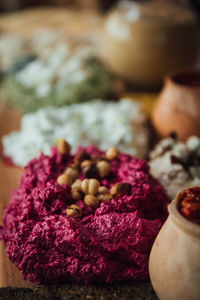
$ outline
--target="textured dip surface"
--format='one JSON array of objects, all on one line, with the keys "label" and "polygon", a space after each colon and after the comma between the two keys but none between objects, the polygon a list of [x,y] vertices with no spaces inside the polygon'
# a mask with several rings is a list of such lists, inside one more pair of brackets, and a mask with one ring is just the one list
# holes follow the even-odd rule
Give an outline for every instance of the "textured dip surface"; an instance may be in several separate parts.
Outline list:
[{"label": "textured dip surface", "polygon": [[[42,154],[38,159],[32,160],[26,167],[18,188],[12,194],[10,202],[4,212],[3,225],[0,230],[0,236],[6,245],[8,256],[22,272],[24,276],[36,284],[64,283],[69,281],[94,282],[112,282],[137,279],[144,280],[148,278],[148,258],[153,243],[166,217],[166,204],[168,200],[163,188],[158,183],[149,173],[149,168],[146,162],[122,153],[111,163],[111,174],[105,179],[101,180],[101,184],[110,188],[116,183],[126,182],[131,184],[131,192],[109,202],[104,202],[97,208],[85,206],[82,200],[77,203],[82,209],[82,217],[74,218],[66,215],[66,209],[72,202],[70,191],[71,187],[67,185],[58,185],[56,178],[72,163],[73,155],[62,155],[57,152],[57,148],[52,148],[52,153],[49,157]],[[99,150],[93,147],[89,147],[84,149],[90,154],[100,154]]]}]

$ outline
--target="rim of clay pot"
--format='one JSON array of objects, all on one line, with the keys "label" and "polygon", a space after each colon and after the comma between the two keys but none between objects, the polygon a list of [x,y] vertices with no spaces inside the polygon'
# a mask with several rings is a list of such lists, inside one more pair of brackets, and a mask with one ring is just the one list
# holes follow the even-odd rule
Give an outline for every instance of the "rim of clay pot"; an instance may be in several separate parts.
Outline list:
[{"label": "rim of clay pot", "polygon": [[[168,206],[168,208],[169,214],[172,219],[173,222],[181,229],[187,233],[198,238],[200,238],[200,225],[197,224],[187,219],[182,215],[178,209],[178,204],[180,197],[185,190],[188,190],[186,189],[182,190],[184,191],[179,192],[176,196]],[[199,186],[198,188],[200,188]]]},{"label": "rim of clay pot", "polygon": [[177,87],[185,89],[183,88],[185,88],[193,90],[200,90],[200,68],[196,68],[198,67],[194,68],[189,68],[179,69],[169,72],[165,77],[165,83],[168,82],[171,84],[175,85]]}]

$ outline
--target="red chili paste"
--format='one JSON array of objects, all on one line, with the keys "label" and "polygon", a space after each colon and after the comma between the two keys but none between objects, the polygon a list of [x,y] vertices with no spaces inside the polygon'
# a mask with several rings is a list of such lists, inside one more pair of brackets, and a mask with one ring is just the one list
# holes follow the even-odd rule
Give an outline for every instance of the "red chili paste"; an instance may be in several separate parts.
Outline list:
[{"label": "red chili paste", "polygon": [[181,197],[179,201],[179,209],[181,213],[183,216],[191,221],[200,225],[200,187],[191,187],[193,188],[186,189],[181,195]]}]

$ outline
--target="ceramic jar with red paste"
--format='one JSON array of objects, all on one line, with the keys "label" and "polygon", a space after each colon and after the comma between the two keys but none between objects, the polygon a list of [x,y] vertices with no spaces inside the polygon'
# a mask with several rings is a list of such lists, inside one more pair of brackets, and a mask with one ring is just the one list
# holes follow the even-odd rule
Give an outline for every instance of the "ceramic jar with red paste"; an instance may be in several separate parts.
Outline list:
[{"label": "ceramic jar with red paste", "polygon": [[160,300],[199,300],[200,294],[200,213],[200,187],[193,187],[184,190],[178,194],[168,207],[169,212],[169,216],[159,233],[154,243],[150,256],[149,267],[151,282]]}]

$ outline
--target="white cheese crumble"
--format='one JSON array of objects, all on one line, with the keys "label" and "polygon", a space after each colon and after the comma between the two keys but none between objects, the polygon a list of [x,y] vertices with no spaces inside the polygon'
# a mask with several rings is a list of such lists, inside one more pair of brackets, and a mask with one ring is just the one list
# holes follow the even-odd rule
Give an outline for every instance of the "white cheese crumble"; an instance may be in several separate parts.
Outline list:
[{"label": "white cheese crumble", "polygon": [[2,34],[0,37],[0,62],[1,70],[6,70],[11,67],[14,62],[15,62],[17,58],[26,53],[26,42],[21,38],[17,36],[10,34]]},{"label": "white cheese crumble", "polygon": [[[99,52],[96,41],[91,34],[86,37],[82,35],[78,36],[71,36],[62,33],[55,29],[55,30],[46,28],[37,30],[34,35],[27,38],[21,37],[15,34],[5,33],[0,34],[0,62],[1,70],[7,71],[16,61],[18,59],[23,56],[31,53],[36,55],[39,59],[43,61],[48,59],[51,55],[53,60],[59,62],[75,51],[79,47],[83,48],[83,47],[92,49],[93,54]],[[95,36],[97,40],[99,40],[99,36],[95,31]]]},{"label": "white cheese crumble", "polygon": [[185,143],[181,142],[176,139],[169,137],[161,140],[155,148],[150,154],[150,161],[151,173],[154,177],[158,179],[165,188],[171,200],[175,197],[178,192],[185,188],[193,186],[200,186],[200,167],[199,163],[200,159],[200,139],[195,136],[191,136]]},{"label": "white cheese crumble", "polygon": [[146,116],[143,111],[141,103],[128,99],[123,99],[118,102],[95,100],[80,104],[74,104],[66,107],[58,108],[48,107],[23,116],[21,122],[21,130],[3,137],[4,154],[12,158],[13,162],[17,165],[22,166],[26,165],[30,159],[37,157],[42,150],[46,154],[50,154],[50,147],[55,144],[59,138],[65,138],[72,146],[72,152],[75,152],[79,145],[84,146],[95,145],[104,150],[114,145],[121,151],[133,155],[137,157],[144,158],[148,150],[148,130],[146,122]]},{"label": "white cheese crumble", "polygon": [[22,85],[27,88],[31,88],[35,89],[37,96],[42,97],[48,96],[51,92],[54,85],[57,90],[64,86],[68,83],[80,83],[89,78],[90,74],[88,70],[85,66],[85,62],[88,57],[91,57],[91,48],[87,47],[81,51],[78,47],[73,53],[71,48],[69,51],[69,45],[61,43],[56,46],[50,55],[44,60],[39,58],[30,63],[23,69],[16,73],[15,80]]}]

